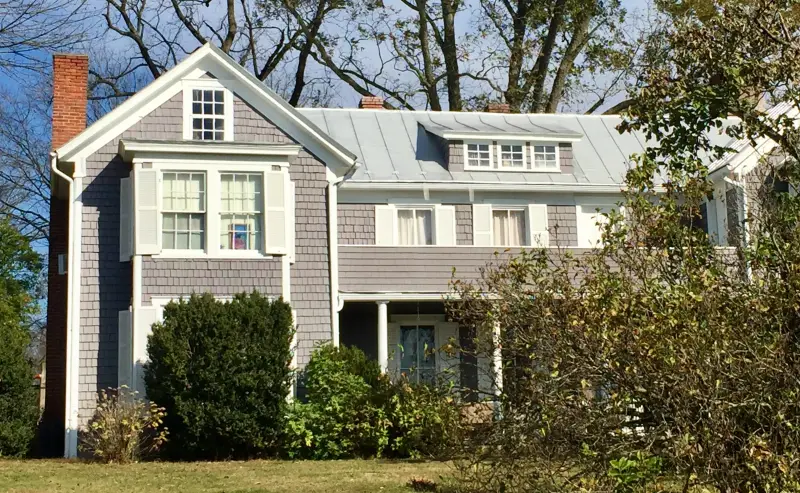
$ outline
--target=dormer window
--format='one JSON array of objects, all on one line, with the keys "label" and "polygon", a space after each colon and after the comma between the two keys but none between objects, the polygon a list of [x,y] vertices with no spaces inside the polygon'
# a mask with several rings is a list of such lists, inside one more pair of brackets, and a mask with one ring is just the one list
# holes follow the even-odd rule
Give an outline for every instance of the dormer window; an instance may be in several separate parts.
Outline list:
[{"label": "dormer window", "polygon": [[557,156],[558,145],[533,145],[533,169],[552,170],[558,169],[558,154]]},{"label": "dormer window", "polygon": [[500,164],[501,168],[514,168],[525,169],[525,146],[521,143],[516,143],[514,144],[500,144],[499,146]]},{"label": "dormer window", "polygon": [[201,79],[184,81],[183,102],[183,111],[184,123],[183,136],[184,140],[219,142],[233,140],[233,94],[218,81],[214,79]]},{"label": "dormer window", "polygon": [[485,143],[470,143],[466,144],[466,165],[470,168],[492,168],[492,159],[491,144],[487,142]]},{"label": "dormer window", "polygon": [[192,134],[193,140],[213,140],[220,141],[224,140],[225,118],[224,90],[200,89],[192,89]]}]

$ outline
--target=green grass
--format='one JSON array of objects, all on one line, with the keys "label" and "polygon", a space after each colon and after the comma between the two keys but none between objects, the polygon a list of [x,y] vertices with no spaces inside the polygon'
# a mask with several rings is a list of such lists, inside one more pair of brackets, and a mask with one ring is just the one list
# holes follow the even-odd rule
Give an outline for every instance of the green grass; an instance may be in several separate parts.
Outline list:
[{"label": "green grass", "polygon": [[396,493],[412,491],[406,485],[411,478],[423,478],[439,482],[441,477],[451,475],[453,471],[447,463],[433,462],[362,460],[334,461],[259,461],[237,462],[145,463],[122,465],[112,465],[62,460],[0,460],[0,490],[19,493],[48,492],[110,493],[169,492],[229,492],[311,493],[320,492]]}]

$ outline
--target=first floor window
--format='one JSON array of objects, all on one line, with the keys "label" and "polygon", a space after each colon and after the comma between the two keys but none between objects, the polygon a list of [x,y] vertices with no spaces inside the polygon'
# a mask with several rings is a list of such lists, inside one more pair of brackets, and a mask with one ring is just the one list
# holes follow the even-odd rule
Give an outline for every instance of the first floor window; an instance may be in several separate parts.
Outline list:
[{"label": "first floor window", "polygon": [[162,245],[164,249],[203,250],[205,246],[205,214],[206,210],[205,193],[205,174],[196,172],[164,172],[163,176],[162,191]]},{"label": "first floor window", "polygon": [[435,343],[434,336],[436,328],[432,325],[402,325],[400,329],[400,342],[401,352],[400,371],[412,381],[418,383],[433,383],[436,375],[435,358]]},{"label": "first floor window", "polygon": [[527,242],[527,234],[525,224],[525,211],[512,209],[496,209],[492,211],[493,221],[493,231],[494,245],[499,246],[524,246]]},{"label": "first floor window", "polygon": [[432,211],[429,209],[397,209],[398,236],[398,243],[401,245],[433,245],[432,222]]},{"label": "first floor window", "polygon": [[534,158],[533,160],[534,168],[539,169],[553,169],[559,167],[556,158],[556,145],[534,145]]},{"label": "first floor window", "polygon": [[251,173],[225,173],[220,175],[221,183],[220,248],[230,250],[258,250],[262,244],[263,199],[262,182],[263,174]]},{"label": "first floor window", "polygon": [[490,143],[471,143],[467,145],[467,167],[480,167],[487,168],[491,167],[491,158]]},{"label": "first floor window", "polygon": [[502,144],[500,147],[500,159],[501,167],[506,168],[524,168],[524,154],[523,145],[519,144]]}]

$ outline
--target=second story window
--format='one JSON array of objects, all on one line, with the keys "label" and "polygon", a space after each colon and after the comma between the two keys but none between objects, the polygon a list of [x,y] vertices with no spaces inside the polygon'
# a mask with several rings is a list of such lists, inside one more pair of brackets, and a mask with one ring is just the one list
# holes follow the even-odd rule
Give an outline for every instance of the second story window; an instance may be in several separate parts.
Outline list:
[{"label": "second story window", "polygon": [[192,139],[197,140],[220,141],[224,140],[225,134],[225,94],[223,90],[213,89],[194,89],[192,92],[192,105],[191,109],[192,127]]},{"label": "second story window", "polygon": [[203,250],[205,246],[205,225],[206,199],[205,174],[196,172],[165,172],[163,176],[162,219],[162,243],[164,249],[191,250]]},{"label": "second story window", "polygon": [[254,173],[223,173],[221,176],[220,248],[224,250],[257,250],[261,248],[262,242],[263,218],[263,209],[262,174]]},{"label": "second story window", "polygon": [[492,234],[495,246],[523,246],[527,245],[527,236],[525,216],[525,211],[521,209],[494,209],[492,212]]},{"label": "second story window", "polygon": [[533,169],[554,169],[558,168],[557,153],[557,146],[553,145],[534,145],[533,150]]},{"label": "second story window", "polygon": [[428,209],[397,209],[398,241],[399,245],[433,245],[432,210]]},{"label": "second story window", "polygon": [[518,168],[523,169],[525,166],[525,158],[524,145],[520,144],[502,144],[499,146],[500,162],[500,168]]},{"label": "second story window", "polygon": [[492,166],[491,145],[488,143],[468,143],[466,146],[466,163],[467,167],[484,168],[489,168]]}]

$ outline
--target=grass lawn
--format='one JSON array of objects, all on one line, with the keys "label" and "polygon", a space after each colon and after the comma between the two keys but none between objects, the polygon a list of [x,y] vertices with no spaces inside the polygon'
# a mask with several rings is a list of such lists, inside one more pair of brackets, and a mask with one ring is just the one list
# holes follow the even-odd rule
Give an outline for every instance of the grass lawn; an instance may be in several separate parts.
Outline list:
[{"label": "grass lawn", "polygon": [[113,493],[138,492],[244,492],[297,493],[332,492],[336,493],[357,492],[369,492],[396,493],[413,491],[406,486],[410,478],[423,478],[438,482],[440,477],[452,475],[452,470],[447,463],[431,462],[361,460],[305,462],[274,461],[170,463],[144,463],[124,465],[106,465],[63,460],[0,460],[0,490],[19,493],[48,492]]}]

